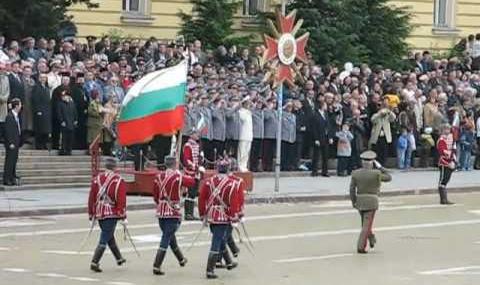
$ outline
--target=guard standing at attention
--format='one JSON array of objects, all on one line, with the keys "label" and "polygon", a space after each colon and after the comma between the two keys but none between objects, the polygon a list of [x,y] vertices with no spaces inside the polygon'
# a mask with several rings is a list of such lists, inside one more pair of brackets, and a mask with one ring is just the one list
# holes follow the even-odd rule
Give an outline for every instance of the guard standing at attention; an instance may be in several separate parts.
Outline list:
[{"label": "guard standing at attention", "polygon": [[219,278],[214,272],[215,265],[220,254],[226,262],[226,266],[229,271],[238,265],[233,262],[226,247],[227,234],[231,225],[240,221],[240,215],[242,211],[244,203],[244,184],[242,179],[228,175],[230,161],[226,160],[222,160],[217,163],[218,174],[208,179],[203,185],[200,191],[199,204],[199,212],[204,222],[209,224],[212,235],[212,240],[209,254],[207,262],[206,276],[209,280]]},{"label": "guard standing at attention", "polygon": [[107,244],[116,260],[119,267],[127,261],[122,256],[116,242],[114,234],[118,220],[126,221],[126,184],[124,180],[119,174],[115,172],[117,165],[117,160],[114,158],[107,158],[105,165],[106,169],[93,178],[90,191],[88,205],[89,213],[89,217],[93,222],[98,221],[101,231],[99,243],[94,253],[90,267],[93,272],[102,272],[100,265],[100,261],[107,246]]},{"label": "guard standing at attention", "polygon": [[392,178],[385,168],[376,161],[376,153],[372,151],[366,151],[361,154],[360,158],[362,159],[362,168],[354,171],[352,174],[350,188],[350,196],[353,207],[359,211],[361,218],[362,227],[357,245],[357,252],[361,254],[367,253],[367,241],[369,242],[370,248],[374,248],[376,242],[376,238],[372,229],[375,214],[379,206],[379,201],[378,197],[380,190],[381,182],[389,182]]},{"label": "guard standing at attention", "polygon": [[181,198],[186,192],[184,187],[193,187],[196,183],[194,178],[189,176],[183,175],[180,171],[175,170],[176,162],[176,158],[172,156],[165,156],[164,163],[167,169],[162,173],[157,175],[154,181],[153,196],[156,206],[156,211],[162,235],[159,248],[156,255],[153,267],[153,273],[156,275],[165,275],[161,268],[169,245],[182,268],[186,265],[187,260],[183,255],[178,245],[175,233],[179,229],[181,222],[181,209],[180,202]]},{"label": "guard standing at attention", "polygon": [[442,133],[440,137],[437,142],[437,151],[439,155],[439,159],[438,163],[440,174],[438,190],[440,198],[440,204],[446,205],[450,205],[455,204],[448,200],[447,191],[446,187],[450,179],[452,174],[455,170],[456,166],[456,154],[455,143],[453,139],[453,135],[451,133],[451,126],[447,124],[442,127]]},{"label": "guard standing at attention", "polygon": [[200,146],[198,142],[199,138],[199,128],[196,128],[189,138],[183,149],[183,168],[186,175],[190,176],[195,178],[196,182],[194,186],[188,187],[188,191],[184,206],[185,206],[185,220],[198,220],[198,218],[194,216],[194,209],[196,198],[198,195],[198,187],[200,179],[202,174],[205,170],[201,165]]}]

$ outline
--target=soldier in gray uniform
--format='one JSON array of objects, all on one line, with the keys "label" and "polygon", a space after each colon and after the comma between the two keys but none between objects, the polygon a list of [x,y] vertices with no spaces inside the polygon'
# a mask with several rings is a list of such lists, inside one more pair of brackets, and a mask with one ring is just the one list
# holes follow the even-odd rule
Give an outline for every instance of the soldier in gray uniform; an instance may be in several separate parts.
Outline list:
[{"label": "soldier in gray uniform", "polygon": [[251,150],[250,155],[250,171],[257,172],[261,171],[260,167],[262,166],[261,160],[262,156],[263,143],[264,133],[264,113],[263,106],[264,108],[264,103],[262,98],[258,97],[255,102],[255,106],[252,110],[253,132],[253,138]]},{"label": "soldier in gray uniform", "polygon": [[188,141],[189,137],[193,134],[195,127],[197,124],[199,120],[199,115],[198,110],[196,107],[195,100],[190,98],[188,102],[187,100],[187,104],[185,109],[184,126],[182,130],[182,148],[183,150],[183,145]]},{"label": "soldier in gray uniform", "polygon": [[[201,149],[204,153],[204,155],[208,162],[214,162],[214,155],[212,139],[213,139],[213,129],[212,116],[208,94],[202,93],[200,96],[200,102],[198,107],[198,111],[200,118],[204,120],[204,125],[203,123],[204,129],[200,132],[201,145]],[[208,168],[213,168],[215,165],[207,163]]]},{"label": "soldier in gray uniform", "polygon": [[267,107],[264,111],[264,135],[263,156],[263,160],[264,170],[269,172],[273,171],[273,160],[276,148],[276,140],[278,120],[278,114],[276,110],[276,98],[271,98],[267,100]]},{"label": "soldier in gray uniform", "polygon": [[374,217],[379,205],[378,197],[380,190],[381,182],[389,182],[392,178],[390,174],[376,160],[376,153],[372,151],[366,151],[361,154],[360,158],[362,159],[362,168],[354,171],[352,174],[350,188],[350,196],[353,207],[359,211],[361,217],[362,229],[359,236],[357,246],[357,252],[361,254],[367,253],[367,241],[369,242],[370,248],[374,248],[376,242],[376,238],[372,231]]},{"label": "soldier in gray uniform", "polygon": [[281,171],[291,171],[296,170],[296,162],[295,164],[296,150],[295,144],[296,138],[296,116],[292,113],[293,109],[293,103],[290,101],[285,104],[282,119],[282,133],[281,164]]},{"label": "soldier in gray uniform", "polygon": [[230,107],[226,111],[226,152],[229,157],[237,157],[238,144],[239,140],[240,132],[240,124],[239,109],[241,108],[240,99],[236,96],[231,98]]},{"label": "soldier in gray uniform", "polygon": [[212,110],[213,136],[213,144],[214,152],[216,155],[215,160],[220,156],[224,155],[226,135],[226,113],[225,115],[226,102],[224,99],[219,97],[220,98],[215,99],[213,103]]}]

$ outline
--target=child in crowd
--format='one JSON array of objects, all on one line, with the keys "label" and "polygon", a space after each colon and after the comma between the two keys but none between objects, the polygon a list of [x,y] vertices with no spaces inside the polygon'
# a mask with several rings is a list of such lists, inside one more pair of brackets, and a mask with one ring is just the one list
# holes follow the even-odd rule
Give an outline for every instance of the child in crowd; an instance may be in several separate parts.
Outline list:
[{"label": "child in crowd", "polygon": [[337,149],[337,176],[345,176],[350,175],[352,170],[351,159],[351,155],[352,151],[351,142],[354,138],[352,133],[350,132],[350,128],[349,124],[345,123],[342,126],[342,130],[336,133],[336,137],[338,138]]},{"label": "child in crowd", "polygon": [[406,161],[407,153],[409,145],[409,138],[407,129],[404,126],[401,130],[401,133],[397,140],[396,148],[397,150],[397,164],[399,169],[406,169],[407,167]]},{"label": "child in crowd", "polygon": [[413,154],[416,150],[416,141],[414,131],[412,127],[411,126],[407,128],[408,131],[407,136],[408,142],[408,146],[406,155],[405,164],[406,168],[409,169],[412,165],[412,157],[414,157]]}]

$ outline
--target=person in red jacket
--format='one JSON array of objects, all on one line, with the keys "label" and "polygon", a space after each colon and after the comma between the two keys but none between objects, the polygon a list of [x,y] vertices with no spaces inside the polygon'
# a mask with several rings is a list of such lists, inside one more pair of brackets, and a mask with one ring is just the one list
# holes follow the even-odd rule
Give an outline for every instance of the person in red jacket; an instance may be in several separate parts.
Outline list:
[{"label": "person in red jacket", "polygon": [[156,205],[156,212],[162,234],[160,245],[155,258],[153,266],[153,273],[156,275],[165,275],[161,268],[169,245],[182,267],[186,265],[187,260],[183,255],[177,243],[175,234],[179,227],[181,222],[181,208],[180,203],[181,197],[185,195],[186,191],[184,187],[193,187],[196,182],[194,178],[183,174],[179,171],[175,170],[176,164],[176,158],[172,156],[166,156],[164,162],[167,171],[157,175],[154,181],[153,198]]},{"label": "person in red jacket", "polygon": [[217,163],[218,174],[210,178],[205,182],[200,190],[199,205],[199,213],[204,222],[209,224],[212,235],[212,240],[209,254],[207,262],[206,277],[209,279],[214,279],[219,277],[214,273],[214,268],[220,254],[226,262],[226,266],[229,271],[238,265],[233,262],[226,248],[226,240],[228,231],[232,224],[239,222],[243,210],[244,200],[244,184],[242,179],[228,174],[230,163],[228,160],[222,160]]},{"label": "person in red jacket", "polygon": [[451,125],[444,125],[442,128],[442,133],[440,137],[437,142],[437,151],[439,156],[438,167],[439,165],[440,174],[438,190],[440,198],[440,203],[446,205],[455,204],[448,200],[446,187],[456,166],[456,156],[455,143],[451,131]]},{"label": "person in red jacket", "polygon": [[195,185],[191,187],[188,187],[188,191],[187,196],[185,200],[185,220],[199,220],[194,215],[194,208],[196,199],[198,195],[198,190],[199,180],[201,179],[201,175],[205,170],[201,165],[200,146],[198,142],[199,138],[199,134],[196,130],[189,138],[183,149],[183,168],[186,175],[193,177],[196,179]]},{"label": "person in red jacket", "polygon": [[116,243],[114,233],[118,221],[122,219],[125,223],[126,215],[126,184],[123,178],[115,171],[117,164],[116,158],[108,158],[106,161],[106,170],[101,172],[92,179],[91,187],[88,204],[89,219],[93,222],[98,221],[101,231],[99,243],[94,253],[90,267],[93,272],[102,272],[99,263],[107,246],[110,248],[119,266],[127,262],[122,256]]}]

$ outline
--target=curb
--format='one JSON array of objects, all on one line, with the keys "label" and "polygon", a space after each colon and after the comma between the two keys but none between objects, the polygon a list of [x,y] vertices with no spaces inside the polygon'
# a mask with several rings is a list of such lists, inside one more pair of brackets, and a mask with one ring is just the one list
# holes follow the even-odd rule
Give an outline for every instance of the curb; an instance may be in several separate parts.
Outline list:
[{"label": "curb", "polygon": [[[349,200],[349,195],[321,195],[310,193],[300,194],[295,195],[281,194],[268,197],[248,197],[245,202],[248,204],[263,204],[286,203],[296,203],[311,202],[328,201]],[[86,213],[88,209],[87,207],[69,207],[65,208],[59,208],[11,211],[0,211],[0,218],[31,216],[64,215],[69,214],[79,214]],[[422,195],[435,194],[439,190],[431,188],[432,189],[421,189],[397,190],[381,193],[380,197],[390,197],[412,195]],[[467,193],[480,192],[480,187],[468,186],[470,187],[454,187],[448,189],[449,193]],[[153,203],[144,203],[142,204],[136,204],[127,206],[127,211],[144,210],[154,209]]]}]

